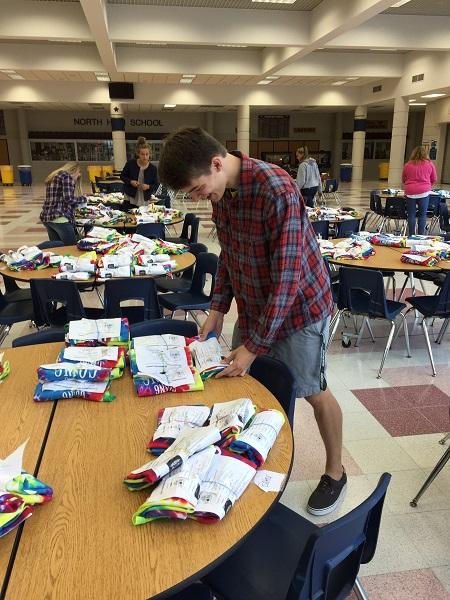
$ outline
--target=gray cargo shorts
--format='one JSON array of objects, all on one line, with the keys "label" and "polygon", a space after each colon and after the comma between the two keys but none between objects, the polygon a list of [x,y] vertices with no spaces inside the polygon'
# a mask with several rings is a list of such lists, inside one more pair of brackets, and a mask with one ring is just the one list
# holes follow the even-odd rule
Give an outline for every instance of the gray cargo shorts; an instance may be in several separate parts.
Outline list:
[{"label": "gray cargo shorts", "polygon": [[[326,349],[328,344],[330,316],[323,320],[308,326],[296,332],[287,338],[274,342],[267,355],[278,359],[285,363],[294,374],[297,384],[296,398],[307,397],[318,393],[327,389],[326,374]],[[236,321],[234,328],[232,341],[233,350],[241,344],[240,330]]]}]

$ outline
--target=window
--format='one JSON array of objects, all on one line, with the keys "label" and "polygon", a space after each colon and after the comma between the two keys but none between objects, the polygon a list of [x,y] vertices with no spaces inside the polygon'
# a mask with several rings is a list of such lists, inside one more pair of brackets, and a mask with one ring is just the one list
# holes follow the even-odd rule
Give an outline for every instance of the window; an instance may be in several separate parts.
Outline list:
[{"label": "window", "polygon": [[97,161],[102,162],[111,162],[113,159],[113,144],[112,140],[101,140],[103,141],[89,142],[76,142],[77,146],[78,161],[86,161],[93,162]]},{"label": "window", "polygon": [[39,161],[63,161],[67,162],[76,160],[75,143],[71,142],[45,141],[40,142],[36,141],[30,141],[32,160]]},{"label": "window", "polygon": [[289,138],[289,115],[258,115],[258,137],[263,138]]}]

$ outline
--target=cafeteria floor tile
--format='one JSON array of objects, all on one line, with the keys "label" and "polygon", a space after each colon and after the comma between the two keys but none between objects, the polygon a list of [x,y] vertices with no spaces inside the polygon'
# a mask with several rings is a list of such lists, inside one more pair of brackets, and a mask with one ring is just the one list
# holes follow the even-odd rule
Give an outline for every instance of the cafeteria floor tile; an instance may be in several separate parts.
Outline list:
[{"label": "cafeteria floor tile", "polygon": [[[294,428],[295,456],[291,475],[282,499],[284,503],[315,522],[322,523],[331,521],[355,507],[373,490],[382,472],[388,471],[393,475],[386,499],[377,551],[373,560],[361,568],[361,580],[371,600],[450,600],[450,554],[448,541],[450,533],[450,464],[445,467],[421,499],[416,509],[410,507],[409,502],[414,496],[445,449],[437,442],[450,427],[448,408],[450,400],[450,334],[446,335],[440,346],[433,344],[438,376],[433,378],[421,329],[410,314],[409,322],[412,358],[406,359],[403,334],[392,344],[381,379],[376,378],[389,327],[381,322],[374,323],[375,344],[365,335],[359,347],[342,348],[339,330],[329,349],[327,378],[329,386],[341,404],[344,419],[343,436],[343,460],[348,476],[347,494],[335,513],[317,519],[305,512],[306,501],[322,474],[325,460],[324,449],[311,407],[302,399],[297,400]],[[30,188],[14,187],[0,188],[0,204],[2,211],[0,229],[0,251],[37,243],[46,239],[46,231],[38,222],[45,191],[43,185],[34,185]],[[364,212],[368,210],[370,190],[381,187],[379,182],[341,184],[340,189],[342,205],[350,205]],[[199,241],[205,243],[212,252],[219,252],[218,240],[212,240],[211,209],[203,203],[197,208],[195,204],[183,209],[201,216]],[[3,346],[9,347],[13,338],[31,332],[28,323],[14,325]],[[224,335],[230,343],[236,315],[234,302],[224,324]],[[99,306],[96,294],[83,292],[83,302],[89,306]],[[403,273],[396,276],[397,290],[404,283]],[[434,287],[426,282],[427,293],[433,293]],[[439,330],[440,322],[435,323],[434,334]]]}]

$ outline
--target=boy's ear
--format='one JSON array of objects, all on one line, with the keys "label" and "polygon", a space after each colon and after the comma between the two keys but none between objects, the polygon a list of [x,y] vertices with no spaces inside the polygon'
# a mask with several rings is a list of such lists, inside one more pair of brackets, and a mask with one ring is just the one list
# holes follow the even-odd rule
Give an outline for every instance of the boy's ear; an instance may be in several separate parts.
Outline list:
[{"label": "boy's ear", "polygon": [[211,165],[211,170],[214,171],[218,172],[222,170],[223,169],[222,158],[219,156],[215,156],[212,158]]}]

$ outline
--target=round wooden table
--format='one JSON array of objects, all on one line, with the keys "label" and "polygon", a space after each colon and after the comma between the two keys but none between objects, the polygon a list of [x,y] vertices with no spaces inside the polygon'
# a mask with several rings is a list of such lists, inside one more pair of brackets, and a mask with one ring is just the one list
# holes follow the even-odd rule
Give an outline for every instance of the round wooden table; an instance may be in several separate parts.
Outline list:
[{"label": "round wooden table", "polygon": [[[98,403],[75,399],[57,401],[37,476],[54,488],[54,498],[50,503],[38,507],[25,525],[15,554],[5,599],[38,598],[74,600],[115,598],[141,600],[156,598],[184,587],[209,571],[232,551],[259,522],[278,498],[279,493],[265,492],[252,483],[220,523],[207,525],[192,521],[159,521],[139,526],[132,526],[131,516],[149,494],[148,490],[129,492],[122,481],[127,472],[151,459],[144,448],[155,428],[159,408],[185,403],[209,405],[242,397],[250,397],[259,408],[282,408],[265,387],[249,376],[206,381],[204,391],[140,398],[136,396],[129,371],[122,378],[112,382],[111,391],[118,397],[111,403]],[[32,399],[38,365],[55,360],[61,344],[45,345],[5,350],[5,358],[11,362],[11,373],[2,385],[2,398],[7,426],[14,447],[6,448],[3,435],[1,447],[7,453],[31,434],[30,446],[43,441],[40,421],[48,419],[51,402],[35,406]],[[287,418],[263,468],[289,475],[293,456],[292,433]],[[0,566],[5,565],[11,552],[12,533],[0,540]],[[27,453],[27,468],[33,468],[34,456],[30,449]]]},{"label": "round wooden table", "polygon": [[[51,267],[44,269],[32,271],[13,271],[7,268],[3,263],[0,267],[0,274],[4,276],[18,281],[27,282],[33,279],[48,279],[60,271],[57,267]],[[171,272],[175,273],[183,271],[188,268],[192,267],[195,263],[195,256],[191,253],[187,252],[172,257],[176,262],[178,266]],[[70,246],[56,247],[50,250],[57,254],[64,255],[80,256],[86,250],[80,250],[76,245]],[[77,284],[90,283],[94,282],[96,278],[92,277],[87,280],[80,281],[76,281]],[[150,277],[154,278],[155,276],[140,276],[136,276],[140,278]],[[163,275],[155,277],[162,277]]]},{"label": "round wooden table", "polygon": [[[103,224],[99,226],[109,229],[133,229],[133,230],[137,228],[138,224],[134,216],[131,220],[124,222],[125,221],[120,221],[116,223],[111,225],[107,225]],[[170,226],[178,224],[184,222],[184,216],[174,218],[171,222],[167,223],[161,223],[166,226]],[[86,224],[76,220],[76,227],[79,228],[84,227]]]},{"label": "round wooden table", "polygon": [[358,213],[353,217],[350,218],[352,219],[337,219],[317,218],[311,219],[311,217],[309,217],[310,221],[312,222],[328,221],[330,225],[336,225],[344,222],[347,220],[356,220],[360,221],[363,220],[364,216],[362,213]]}]

